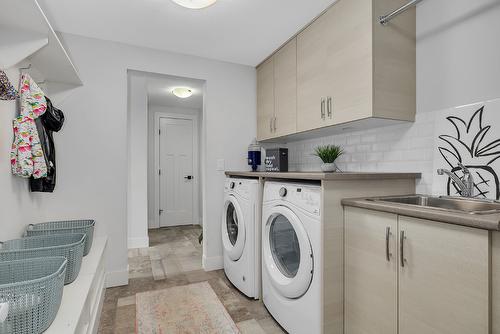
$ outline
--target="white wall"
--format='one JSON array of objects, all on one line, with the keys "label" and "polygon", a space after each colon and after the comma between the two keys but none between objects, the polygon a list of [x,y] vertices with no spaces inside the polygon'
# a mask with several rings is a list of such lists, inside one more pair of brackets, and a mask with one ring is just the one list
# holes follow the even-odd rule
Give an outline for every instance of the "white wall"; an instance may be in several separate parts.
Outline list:
[{"label": "white wall", "polygon": [[12,135],[10,121],[14,113],[12,102],[0,102],[1,142],[0,163],[0,191],[2,238],[17,236],[23,229],[22,225],[33,220],[74,217],[93,217],[97,220],[96,235],[109,235],[109,247],[107,268],[110,272],[108,283],[112,285],[127,283],[127,269],[127,69],[181,76],[206,80],[204,130],[203,139],[207,154],[204,158],[206,183],[204,189],[206,201],[203,212],[206,230],[204,248],[206,268],[219,268],[222,264],[222,247],[220,237],[220,220],[222,207],[224,172],[216,170],[216,159],[225,159],[227,169],[241,169],[245,167],[245,151],[256,130],[255,120],[256,96],[255,70],[250,67],[138,47],[72,35],[62,34],[63,38],[84,82],[84,86],[73,91],[58,106],[65,112],[66,122],[60,134],[56,135],[58,174],[58,184],[54,194],[30,195],[24,182],[12,177],[9,172],[8,151]]},{"label": "white wall", "polygon": [[128,169],[127,208],[128,242],[128,248],[143,248],[149,246],[148,227],[148,213],[147,209],[148,201],[147,189],[148,191],[147,176],[148,156],[147,151],[148,103],[146,82],[146,78],[133,72],[129,72],[128,77],[128,90],[127,129],[128,133],[127,138],[128,157],[127,161]]},{"label": "white wall", "polygon": [[[78,189],[79,198],[78,205],[87,211],[101,213],[101,233],[106,233],[111,237],[109,266],[111,270],[123,274],[127,266],[126,205],[126,171],[127,89],[127,69],[201,79],[206,81],[204,127],[204,143],[206,150],[204,175],[205,179],[203,220],[205,224],[204,263],[207,268],[220,268],[222,251],[219,229],[223,197],[223,171],[216,171],[216,159],[224,158],[228,169],[239,169],[245,166],[245,153],[248,143],[255,134],[255,70],[249,67],[137,47],[71,35],[63,35],[84,82],[84,87],[68,98],[62,106],[71,111],[70,117],[78,118],[78,127],[66,133],[73,146],[62,148],[63,155],[74,156],[76,152],[85,152],[83,166],[79,166],[70,158],[66,160],[74,166],[63,166],[68,170],[77,169],[82,178],[75,177],[61,186],[60,197],[54,202],[63,205],[66,201],[65,193],[72,191],[63,187]],[[105,196],[91,196],[96,192],[105,192]]]},{"label": "white wall", "polygon": [[201,163],[202,137],[202,126],[203,122],[202,115],[203,111],[198,109],[166,106],[149,105],[148,112],[149,117],[148,126],[148,216],[149,228],[159,228],[157,221],[158,213],[155,208],[155,177],[157,173],[154,162],[154,144],[156,132],[154,130],[155,114],[158,113],[181,114],[190,115],[198,117],[198,155],[198,160],[199,164],[197,173],[198,175],[198,189],[194,189],[199,193],[199,199],[196,205],[198,211],[199,217],[196,217],[197,223],[202,224],[202,203],[201,199],[202,189],[202,181],[201,177],[202,173]]},{"label": "white wall", "polygon": [[423,179],[418,183],[417,192],[432,193],[434,146],[434,124],[436,112],[447,108],[496,98],[500,97],[500,45],[499,41],[500,23],[500,0],[427,0],[420,3],[417,8],[417,115],[415,123],[392,126],[366,131],[341,134],[288,143],[290,170],[319,170],[319,160],[311,154],[316,145],[333,143],[343,145],[348,153],[339,160],[339,168],[350,171],[410,171],[423,172]]}]

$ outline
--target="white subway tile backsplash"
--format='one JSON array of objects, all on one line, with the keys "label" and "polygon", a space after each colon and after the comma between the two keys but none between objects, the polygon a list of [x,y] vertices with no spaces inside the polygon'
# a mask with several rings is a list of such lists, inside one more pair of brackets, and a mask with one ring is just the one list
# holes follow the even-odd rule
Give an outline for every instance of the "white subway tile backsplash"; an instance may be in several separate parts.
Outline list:
[{"label": "white subway tile backsplash", "polygon": [[337,160],[338,167],[343,171],[356,172],[421,172],[424,176],[418,181],[417,190],[423,193],[429,193],[432,189],[433,172],[434,128],[434,114],[430,112],[417,113],[416,122],[385,127],[356,132],[339,134],[294,142],[290,142],[286,145],[289,149],[289,170],[294,171],[320,171],[321,160],[313,156],[314,148],[320,145],[334,144],[342,146],[346,153]]},{"label": "white subway tile backsplash", "polygon": [[346,139],[348,145],[352,145],[360,143],[361,139],[361,136],[356,134],[353,134],[349,136],[348,135],[347,140]]}]

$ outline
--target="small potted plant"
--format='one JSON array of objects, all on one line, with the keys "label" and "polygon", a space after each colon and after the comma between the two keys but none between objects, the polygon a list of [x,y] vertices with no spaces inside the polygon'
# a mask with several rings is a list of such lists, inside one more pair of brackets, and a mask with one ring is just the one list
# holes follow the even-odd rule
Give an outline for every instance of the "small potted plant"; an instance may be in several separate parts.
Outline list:
[{"label": "small potted plant", "polygon": [[315,147],[314,155],[318,157],[322,160],[321,170],[324,172],[334,172],[338,169],[335,163],[337,158],[344,154],[344,150],[340,146],[336,145],[326,145],[322,146]]}]

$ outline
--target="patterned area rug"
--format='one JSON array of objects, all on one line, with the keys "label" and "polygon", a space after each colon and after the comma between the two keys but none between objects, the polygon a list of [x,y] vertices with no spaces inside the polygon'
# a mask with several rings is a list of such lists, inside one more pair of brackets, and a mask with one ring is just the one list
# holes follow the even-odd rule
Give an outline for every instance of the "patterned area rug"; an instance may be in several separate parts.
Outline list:
[{"label": "patterned area rug", "polygon": [[136,295],[136,309],[137,321],[136,326],[138,334],[186,334],[191,333],[196,334],[200,333],[207,334],[227,334],[240,333],[237,327],[211,287],[207,282],[203,282],[184,286],[173,287],[163,290],[140,293]]}]

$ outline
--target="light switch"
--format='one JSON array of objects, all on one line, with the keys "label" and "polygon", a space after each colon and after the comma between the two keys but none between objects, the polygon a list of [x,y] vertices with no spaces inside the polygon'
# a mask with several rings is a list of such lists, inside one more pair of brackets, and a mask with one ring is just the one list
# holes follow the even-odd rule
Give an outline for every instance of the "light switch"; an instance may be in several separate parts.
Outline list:
[{"label": "light switch", "polygon": [[217,159],[217,171],[225,171],[225,160],[223,159]]}]

